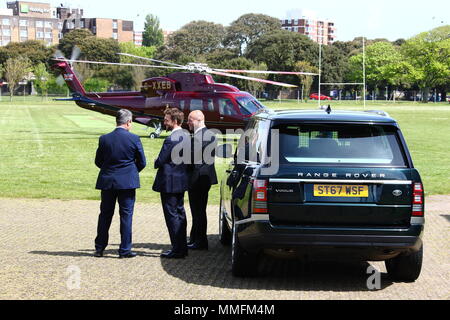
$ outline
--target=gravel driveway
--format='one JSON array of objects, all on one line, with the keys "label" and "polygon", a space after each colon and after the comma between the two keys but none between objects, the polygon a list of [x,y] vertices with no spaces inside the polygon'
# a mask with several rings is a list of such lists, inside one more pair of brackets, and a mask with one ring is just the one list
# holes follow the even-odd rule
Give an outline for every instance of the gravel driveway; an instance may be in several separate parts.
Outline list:
[{"label": "gravel driveway", "polygon": [[[233,278],[230,271],[230,250],[219,245],[217,231],[217,207],[209,207],[209,225],[210,251],[191,252],[186,260],[160,260],[159,253],[170,248],[168,235],[160,204],[136,204],[133,235],[134,249],[139,256],[133,259],[118,259],[117,254],[119,239],[118,215],[116,214],[110,233],[110,246],[106,249],[106,258],[100,259],[92,257],[99,201],[79,201],[0,199],[0,299],[148,299],[155,300],[166,299],[209,300],[260,299],[273,300],[295,299],[450,299],[449,233],[450,221],[450,196],[429,196],[427,200],[424,264],[420,278],[414,283],[394,283],[389,280],[383,263],[335,262],[309,262],[289,260],[264,259],[262,267],[263,277],[248,279]],[[382,273],[380,290],[369,290],[366,284],[369,276],[366,272],[370,264]]]}]

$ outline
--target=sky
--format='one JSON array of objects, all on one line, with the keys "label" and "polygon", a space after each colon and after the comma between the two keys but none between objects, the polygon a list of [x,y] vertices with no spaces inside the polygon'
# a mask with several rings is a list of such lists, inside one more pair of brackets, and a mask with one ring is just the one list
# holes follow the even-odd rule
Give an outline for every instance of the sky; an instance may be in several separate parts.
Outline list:
[{"label": "sky", "polygon": [[[242,15],[248,13],[263,13],[281,19],[287,18],[289,10],[304,9],[314,11],[320,19],[327,19],[335,22],[337,40],[348,41],[360,36],[364,36],[370,39],[379,38],[385,38],[391,41],[401,38],[407,39],[419,33],[441,26],[450,24],[450,0],[370,0],[311,0],[307,1],[293,0],[228,0],[224,1],[204,0],[134,0],[122,1],[100,0],[40,0],[39,2],[49,2],[56,7],[61,4],[85,9],[85,17],[113,18],[135,21],[135,31],[142,31],[144,27],[144,20],[147,13],[159,16],[162,30],[175,31],[193,20],[204,20],[222,24],[227,26]],[[6,7],[6,0],[2,7]]]}]

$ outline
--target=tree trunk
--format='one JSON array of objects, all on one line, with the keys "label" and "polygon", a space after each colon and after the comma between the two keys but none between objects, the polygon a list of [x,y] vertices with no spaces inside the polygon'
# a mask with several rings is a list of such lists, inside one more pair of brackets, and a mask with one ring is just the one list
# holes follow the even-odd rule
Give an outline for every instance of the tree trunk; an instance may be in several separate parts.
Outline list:
[{"label": "tree trunk", "polygon": [[426,87],[428,88],[423,88],[423,89],[422,93],[423,91],[422,102],[424,103],[428,103],[430,88]]}]

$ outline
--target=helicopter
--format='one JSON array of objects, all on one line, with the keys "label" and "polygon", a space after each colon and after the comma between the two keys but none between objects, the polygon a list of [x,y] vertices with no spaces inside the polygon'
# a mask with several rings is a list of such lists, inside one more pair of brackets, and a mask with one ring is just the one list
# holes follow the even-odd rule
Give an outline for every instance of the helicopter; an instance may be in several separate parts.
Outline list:
[{"label": "helicopter", "polygon": [[[99,62],[83,60],[67,59],[61,56],[54,58],[55,62],[53,68],[60,72],[72,95],[70,99],[57,99],[59,100],[75,102],[79,107],[111,116],[115,116],[120,109],[128,109],[133,113],[133,122],[155,128],[149,137],[153,139],[159,137],[163,130],[164,111],[168,107],[176,107],[183,111],[186,119],[189,113],[196,110],[201,110],[205,115],[205,123],[208,128],[220,130],[223,134],[228,129],[243,129],[252,116],[266,109],[254,96],[231,85],[215,82],[211,74],[231,77],[270,84],[280,86],[293,88],[298,86],[289,84],[240,75],[235,73],[317,75],[312,73],[276,71],[238,70],[212,69],[205,64],[197,63],[191,63],[185,66],[163,61],[122,53],[118,53],[121,55],[163,64],[165,66],[157,65],[121,63]],[[86,92],[72,67],[72,63],[130,66],[144,68],[155,68],[174,69],[178,71],[162,77],[155,77],[143,80],[141,91],[119,92]]]}]

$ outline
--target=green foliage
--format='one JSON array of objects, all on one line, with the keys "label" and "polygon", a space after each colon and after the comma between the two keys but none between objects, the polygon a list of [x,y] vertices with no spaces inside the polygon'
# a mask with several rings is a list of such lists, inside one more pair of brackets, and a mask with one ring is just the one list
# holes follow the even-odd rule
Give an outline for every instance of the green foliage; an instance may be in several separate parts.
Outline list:
[{"label": "green foliage", "polygon": [[[221,69],[244,70],[267,70],[267,66],[263,63],[257,64],[250,60],[243,57],[239,57],[237,58],[233,58],[229,60],[223,60],[221,64],[215,66]],[[225,77],[215,76],[216,82],[220,82],[227,83],[234,86],[238,87],[240,90],[245,91],[253,92],[263,90],[265,84],[255,81],[251,81],[229,77]],[[262,79],[267,79],[267,74],[250,74],[246,76]]]},{"label": "green foliage", "polygon": [[79,46],[82,53],[82,57],[87,60],[105,62],[120,62],[120,57],[118,54],[120,51],[120,47],[118,41],[111,39],[106,39],[94,37],[88,37],[81,42]]},{"label": "green foliage", "polygon": [[[153,58],[154,54],[155,54],[156,48],[153,46],[143,46],[141,47],[137,46],[132,42],[128,42],[124,43],[119,43],[120,48],[120,52],[142,57],[147,58]],[[134,63],[145,64],[143,60],[137,59],[130,57],[124,56],[120,56],[120,62],[123,63]]]},{"label": "green foliage", "polygon": [[74,46],[76,46],[80,47],[83,42],[85,39],[95,37],[92,32],[86,29],[76,29],[71,31],[64,35],[63,39],[61,39],[58,48],[63,53],[66,58],[70,58],[71,57]]},{"label": "green foliage", "polygon": [[[317,44],[303,35],[285,30],[278,31],[264,35],[249,46],[247,57],[256,62],[264,62],[267,66],[269,70],[282,71],[293,71],[295,64],[299,61],[306,61],[313,65],[317,65],[319,48]],[[297,76],[276,75],[269,77],[274,80],[283,82],[292,83],[298,82]]]},{"label": "green foliage", "polygon": [[143,46],[150,47],[158,47],[164,44],[164,36],[161,28],[160,27],[160,22],[158,17],[151,14],[146,16],[143,37]]},{"label": "green foliage", "polygon": [[30,60],[31,64],[36,65],[40,63],[44,63],[48,65],[53,53],[53,49],[46,46],[43,41],[30,40],[23,42],[11,42],[7,45],[0,48],[0,63],[3,64],[10,58],[24,57]]},{"label": "green foliage", "polygon": [[32,70],[31,66],[31,62],[29,58],[25,56],[19,56],[15,58],[10,58],[5,62],[4,71],[4,76],[7,81],[9,85],[10,96],[10,100],[12,100],[13,95],[17,85],[20,81],[25,79],[29,74]]},{"label": "green foliage", "polygon": [[[300,81],[300,85],[303,86],[303,93],[307,100],[308,99],[310,94],[312,84],[313,84],[314,80],[313,76],[307,75],[299,75],[298,77]],[[294,67],[294,71],[299,72],[318,73],[319,71],[317,67],[312,66],[309,62],[305,61],[298,61],[295,65]]]},{"label": "green foliage", "polygon": [[104,79],[95,78],[91,78],[84,83],[85,90],[88,92],[103,92],[107,91],[110,85],[110,82]]},{"label": "green foliage", "polygon": [[47,83],[48,90],[48,94],[57,95],[65,95],[68,93],[68,89],[66,85],[63,83],[58,83],[55,77],[51,76],[50,77]]},{"label": "green foliage", "polygon": [[240,17],[227,28],[227,33],[224,42],[225,45],[231,48],[236,48],[240,55],[245,54],[245,49],[255,41],[264,35],[279,30],[281,27],[279,19],[261,14],[252,14],[246,14]]},{"label": "green foliage", "polygon": [[[402,57],[397,47],[388,42],[376,42],[366,48],[366,57],[365,61],[366,69],[366,82],[369,87],[374,88],[384,86],[388,84],[394,84],[401,85],[396,77],[402,75],[397,73],[401,71],[404,68],[399,68],[400,62],[402,61]],[[363,53],[353,56],[349,59],[350,67],[349,78],[355,82],[363,82]]]},{"label": "green foliage", "polygon": [[428,102],[428,95],[430,88],[442,85],[449,86],[450,72],[450,26],[444,26],[430,31],[422,33],[410,39],[401,47],[401,51],[408,63],[412,66],[411,70],[411,77],[416,83],[425,93],[424,98],[424,102]]},{"label": "green foliage", "polygon": [[37,90],[40,95],[44,97],[48,94],[48,82],[50,78],[50,74],[47,70],[47,69],[45,65],[46,64],[40,63],[33,68],[33,73],[35,77],[34,83]]},{"label": "green foliage", "polygon": [[181,50],[187,55],[197,56],[214,51],[216,49],[220,48],[225,36],[225,28],[220,24],[216,24],[212,22],[202,21],[194,21],[185,25],[181,29],[169,36],[167,46],[167,50]]}]

